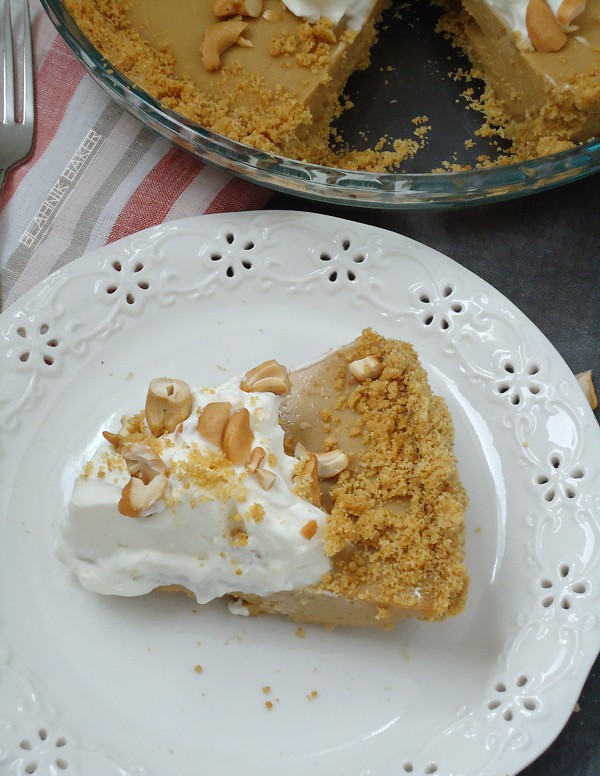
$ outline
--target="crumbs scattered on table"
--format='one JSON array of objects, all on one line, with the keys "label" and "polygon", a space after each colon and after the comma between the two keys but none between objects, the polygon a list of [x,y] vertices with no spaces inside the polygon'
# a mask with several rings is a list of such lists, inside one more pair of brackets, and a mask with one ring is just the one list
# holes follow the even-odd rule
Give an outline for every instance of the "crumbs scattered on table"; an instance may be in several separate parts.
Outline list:
[{"label": "crumbs scattered on table", "polygon": [[199,674],[200,673],[203,671],[203,667],[199,664],[198,664],[194,666],[194,671]]}]

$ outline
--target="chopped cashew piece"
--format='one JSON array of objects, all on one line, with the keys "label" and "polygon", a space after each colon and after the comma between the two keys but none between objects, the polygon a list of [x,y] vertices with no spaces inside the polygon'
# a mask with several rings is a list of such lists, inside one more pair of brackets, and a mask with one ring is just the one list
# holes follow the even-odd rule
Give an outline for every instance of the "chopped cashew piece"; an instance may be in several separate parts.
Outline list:
[{"label": "chopped cashew piece", "polygon": [[191,412],[191,392],[189,386],[182,380],[166,378],[156,378],[150,382],[146,400],[145,411],[146,420],[153,435],[158,437],[165,433],[173,433],[177,426],[188,418]]},{"label": "chopped cashew piece", "polygon": [[305,524],[300,530],[300,534],[305,538],[309,540],[312,539],[317,532],[318,526],[316,520],[312,519]]},{"label": "chopped cashew piece", "polygon": [[322,480],[336,476],[341,472],[348,467],[349,461],[348,455],[342,451],[337,449],[328,452],[316,454],[318,475]]},{"label": "chopped cashew piece", "polygon": [[246,28],[248,23],[243,21],[231,20],[216,23],[207,27],[203,44],[202,54],[203,64],[206,70],[210,72],[219,70],[221,66],[221,54],[226,50],[235,44]]},{"label": "chopped cashew piece", "polygon": [[283,13],[276,10],[270,9],[266,9],[262,15],[265,20],[269,22],[275,22],[280,21],[283,17]]},{"label": "chopped cashew piece", "polygon": [[245,465],[250,459],[252,445],[254,438],[250,426],[250,416],[249,412],[245,407],[233,413],[229,418],[225,427],[222,444],[223,451],[228,459],[235,465]]},{"label": "chopped cashew piece", "polygon": [[302,443],[298,442],[295,447],[294,455],[297,459],[301,460],[309,456],[310,452]]},{"label": "chopped cashew piece", "polygon": [[160,474],[165,474],[166,470],[164,462],[150,446],[141,442],[126,445],[121,453],[125,461],[130,474],[134,477],[139,478],[146,485],[153,479]]},{"label": "chopped cashew piece", "polygon": [[211,5],[212,14],[218,17],[228,17],[238,15],[256,18],[262,13],[263,0],[212,0]]},{"label": "chopped cashew piece", "polygon": [[230,402],[211,402],[204,407],[198,419],[197,428],[198,432],[208,441],[221,448],[224,431],[227,423],[232,406]]},{"label": "chopped cashew piece", "polygon": [[592,372],[589,370],[577,374],[576,378],[585,395],[593,411],[598,408],[598,400],[592,378]]},{"label": "chopped cashew piece", "polygon": [[557,11],[556,17],[559,24],[564,27],[570,25],[572,21],[584,11],[586,6],[587,0],[563,0]]},{"label": "chopped cashew piece", "polygon": [[270,392],[278,395],[290,393],[291,385],[287,369],[275,360],[269,360],[260,364],[246,373],[241,382],[240,389],[246,392]]},{"label": "chopped cashew piece", "polygon": [[260,486],[265,490],[270,490],[274,483],[276,479],[276,474],[270,470],[264,469],[257,469],[256,473]]},{"label": "chopped cashew piece", "polygon": [[167,477],[163,474],[158,474],[146,484],[139,478],[134,476],[125,486],[122,491],[121,498],[118,504],[118,511],[122,514],[129,517],[140,517],[159,501],[165,493],[168,482]]},{"label": "chopped cashew piece", "polygon": [[567,36],[554,16],[552,9],[545,0],[529,0],[526,12],[526,26],[532,45],[536,51],[548,53],[559,50],[566,44]]},{"label": "chopped cashew piece", "polygon": [[297,443],[294,452],[294,457],[300,460],[306,459],[310,456],[314,456],[317,461],[317,471],[319,479],[327,479],[336,476],[349,465],[349,458],[347,454],[339,449],[317,454],[308,451],[302,443]]},{"label": "chopped cashew piece", "polygon": [[369,357],[354,361],[349,364],[349,369],[354,378],[359,382],[362,382],[369,378],[376,379],[382,374],[384,366],[382,362],[374,356],[367,356]]},{"label": "chopped cashew piece", "polygon": [[123,416],[121,419],[121,428],[116,434],[112,432],[106,431],[101,432],[103,436],[118,452],[124,443],[125,444],[126,440],[129,435],[129,425],[131,418],[130,416]]},{"label": "chopped cashew piece", "polygon": [[321,491],[318,479],[318,464],[316,454],[309,452],[305,458],[301,460],[302,465],[297,471],[293,479],[300,495],[305,498],[315,506],[321,507]]},{"label": "chopped cashew piece", "polygon": [[256,472],[259,467],[261,462],[265,458],[266,454],[265,450],[261,447],[257,447],[252,450],[248,464],[246,465],[246,469],[248,473],[252,474],[256,473]]}]

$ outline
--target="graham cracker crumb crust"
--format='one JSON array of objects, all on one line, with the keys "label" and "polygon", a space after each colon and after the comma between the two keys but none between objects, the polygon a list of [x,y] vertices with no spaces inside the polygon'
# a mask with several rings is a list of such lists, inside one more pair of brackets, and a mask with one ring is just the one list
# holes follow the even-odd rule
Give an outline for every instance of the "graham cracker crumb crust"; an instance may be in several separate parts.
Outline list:
[{"label": "graham cracker crumb crust", "polygon": [[[331,494],[333,505],[326,527],[326,551],[332,559],[332,571],[324,578],[321,589],[347,599],[372,600],[374,596],[383,603],[378,619],[386,620],[389,606],[422,609],[424,619],[436,619],[457,613],[464,607],[469,577],[464,566],[465,511],[467,497],[458,477],[453,449],[453,424],[444,400],[432,394],[425,372],[411,344],[386,339],[368,328],[345,356],[339,370],[340,397],[337,409],[349,408],[360,417],[357,431],[366,442],[358,459],[351,459],[350,466],[340,474]],[[352,384],[346,379],[347,363],[373,355],[385,365],[379,379]],[[336,426],[334,417],[331,442],[335,446]]]}]

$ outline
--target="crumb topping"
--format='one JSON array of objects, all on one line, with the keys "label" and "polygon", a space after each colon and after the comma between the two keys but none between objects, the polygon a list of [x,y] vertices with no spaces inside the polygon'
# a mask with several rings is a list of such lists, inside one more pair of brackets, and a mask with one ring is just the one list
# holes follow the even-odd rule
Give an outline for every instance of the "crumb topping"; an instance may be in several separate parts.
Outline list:
[{"label": "crumb topping", "polygon": [[300,50],[295,59],[299,65],[311,69],[314,73],[327,68],[333,48],[338,44],[333,24],[329,19],[323,19],[315,23],[305,22],[298,27],[298,36],[300,44]]},{"label": "crumb topping", "polygon": [[292,33],[288,31],[285,31],[272,39],[269,51],[272,57],[276,57],[284,55],[291,55],[295,53],[298,46],[298,42],[296,36]]},{"label": "crumb topping", "polygon": [[[413,348],[407,343],[391,341],[367,329],[346,355],[336,377],[339,395],[337,410],[350,410],[356,419],[355,431],[365,442],[358,457],[354,455],[330,492],[333,504],[326,528],[326,550],[332,560],[332,570],[324,579],[322,589],[349,598],[370,600],[376,590],[376,599],[387,603],[378,612],[379,620],[388,617],[387,606],[423,607],[427,618],[434,619],[463,608],[468,577],[464,565],[464,515],[466,496],[458,478],[453,450],[453,425],[444,401],[432,394],[426,375]],[[368,357],[376,357],[385,366],[380,378],[359,382],[348,377],[350,363]]]},{"label": "crumb topping", "polygon": [[251,506],[248,511],[250,518],[256,523],[260,523],[263,519],[265,515],[265,511],[264,507],[260,504],[255,502]]}]

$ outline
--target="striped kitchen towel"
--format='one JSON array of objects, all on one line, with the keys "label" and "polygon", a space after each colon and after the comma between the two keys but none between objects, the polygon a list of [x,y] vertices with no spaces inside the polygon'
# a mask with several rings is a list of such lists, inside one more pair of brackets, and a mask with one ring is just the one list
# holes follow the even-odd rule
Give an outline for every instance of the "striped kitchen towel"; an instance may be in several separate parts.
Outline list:
[{"label": "striped kitchen towel", "polygon": [[38,2],[34,0],[32,10],[36,81],[37,126],[35,152],[27,163],[9,173],[0,197],[0,298],[2,309],[54,270],[89,251],[139,230],[169,220],[203,213],[235,211],[262,208],[271,196],[268,190],[233,177],[229,173],[211,167],[150,131],[114,103],[87,73],[60,38]]}]

